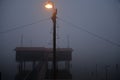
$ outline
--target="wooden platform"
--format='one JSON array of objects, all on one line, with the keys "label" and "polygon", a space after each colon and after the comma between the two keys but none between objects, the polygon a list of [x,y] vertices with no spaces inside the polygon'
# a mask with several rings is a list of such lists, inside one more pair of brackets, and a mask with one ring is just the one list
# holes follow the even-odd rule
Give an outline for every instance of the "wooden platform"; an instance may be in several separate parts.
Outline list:
[{"label": "wooden platform", "polygon": [[[53,56],[52,52],[53,54],[52,48],[37,47],[16,47],[15,52],[16,50],[16,61],[20,62],[23,61],[42,61],[48,59],[48,61],[52,61],[53,57],[52,54]],[[56,51],[56,57],[57,61],[61,61],[70,60],[68,61],[72,60],[72,51],[74,51],[70,48],[58,48],[56,49],[57,53]]]},{"label": "wooden platform", "polygon": [[[53,80],[53,71],[49,70],[48,67],[48,62],[51,61],[52,61],[53,57],[53,50],[52,48],[36,47],[17,47],[15,48],[16,54],[16,60],[19,64],[19,72],[16,76],[16,80]],[[72,80],[72,75],[69,70],[70,70],[70,62],[72,59],[72,50],[73,52],[72,48],[57,48],[56,51],[56,58],[57,64],[59,61],[63,61],[65,62],[64,66],[65,64],[65,69],[61,70],[59,70],[56,72],[57,78],[56,80]],[[32,70],[30,71],[25,71],[26,67],[25,66],[27,62],[32,62]],[[35,62],[39,62],[40,63],[36,65]]]}]

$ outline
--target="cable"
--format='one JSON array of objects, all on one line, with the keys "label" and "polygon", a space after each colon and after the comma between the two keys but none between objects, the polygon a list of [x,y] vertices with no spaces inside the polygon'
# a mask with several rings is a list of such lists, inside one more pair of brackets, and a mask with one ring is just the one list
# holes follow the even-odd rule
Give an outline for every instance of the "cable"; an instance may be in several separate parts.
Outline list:
[{"label": "cable", "polygon": [[[16,27],[13,28],[5,31],[0,32],[0,34],[6,33],[19,29],[23,28],[28,27],[31,25],[35,24],[48,20],[50,18],[45,18],[47,19],[43,19],[32,23],[23,25]],[[17,26],[17,25],[16,24],[16,26]]]},{"label": "cable", "polygon": [[60,18],[56,18],[64,22],[65,23],[70,24],[68,25],[73,25],[71,27],[75,26],[73,27],[80,30],[84,30],[82,31],[86,32],[91,35],[97,38],[105,41],[113,45],[117,45],[115,46],[120,47],[120,43],[117,43],[103,37],[96,34],[85,29],[76,25],[75,25],[72,23]]}]

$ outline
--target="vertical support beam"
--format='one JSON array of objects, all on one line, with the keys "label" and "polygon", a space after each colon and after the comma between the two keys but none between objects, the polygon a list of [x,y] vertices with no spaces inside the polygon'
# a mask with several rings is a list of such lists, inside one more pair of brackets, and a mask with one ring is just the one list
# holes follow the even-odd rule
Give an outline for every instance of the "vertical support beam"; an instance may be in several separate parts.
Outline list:
[{"label": "vertical support beam", "polygon": [[25,60],[23,63],[23,68],[25,72],[25,66],[26,68]]},{"label": "vertical support beam", "polygon": [[21,62],[19,62],[18,67],[19,72],[20,74],[23,70],[23,63]]},{"label": "vertical support beam", "polygon": [[115,75],[116,79],[120,80],[118,79],[120,79],[119,72],[119,65],[117,63],[115,67],[116,69],[116,77]]},{"label": "vertical support beam", "polygon": [[47,69],[48,71],[48,66],[49,64],[47,60],[47,62]]},{"label": "vertical support beam", "polygon": [[20,62],[20,70],[22,73],[23,69],[23,62]]},{"label": "vertical support beam", "polygon": [[56,60],[56,72],[58,69],[58,62]]},{"label": "vertical support beam", "polygon": [[18,64],[19,74],[21,71],[21,64],[20,63]]},{"label": "vertical support beam", "polygon": [[69,71],[70,71],[70,61],[65,61],[65,69]]},{"label": "vertical support beam", "polygon": [[2,80],[2,75],[0,71],[0,80]]},{"label": "vertical support beam", "polygon": [[98,79],[98,65],[96,63],[96,80]]},{"label": "vertical support beam", "polygon": [[34,70],[36,62],[34,60],[33,63],[32,67]]},{"label": "vertical support beam", "polygon": [[70,61],[68,60],[70,56],[71,55],[67,55],[66,53],[65,57],[67,60],[65,62],[65,69],[68,71],[70,71]]},{"label": "vertical support beam", "polygon": [[106,80],[108,80],[108,69],[109,65],[107,65],[106,64],[105,69]]}]

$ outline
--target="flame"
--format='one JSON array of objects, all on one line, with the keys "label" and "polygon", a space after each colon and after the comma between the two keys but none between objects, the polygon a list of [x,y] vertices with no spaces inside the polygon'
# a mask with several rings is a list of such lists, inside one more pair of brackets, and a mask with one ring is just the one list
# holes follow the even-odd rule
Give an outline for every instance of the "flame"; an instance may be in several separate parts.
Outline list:
[{"label": "flame", "polygon": [[50,9],[54,8],[53,7],[53,5],[48,3],[48,4],[45,5],[45,8]]}]

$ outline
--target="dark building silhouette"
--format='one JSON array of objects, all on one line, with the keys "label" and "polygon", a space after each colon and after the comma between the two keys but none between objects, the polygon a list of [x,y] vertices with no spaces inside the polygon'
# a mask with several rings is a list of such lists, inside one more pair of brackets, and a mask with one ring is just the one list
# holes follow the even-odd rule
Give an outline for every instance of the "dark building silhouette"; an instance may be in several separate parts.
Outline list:
[{"label": "dark building silhouette", "polygon": [[[48,79],[49,80],[53,78],[53,69],[48,66],[50,61],[51,63],[53,59],[53,50],[52,48],[36,47],[16,47],[15,52],[16,50],[16,60],[18,63],[18,72],[15,79],[18,80],[42,80],[46,79],[46,80]],[[57,79],[67,79],[72,80],[72,75],[70,71],[70,62],[72,59],[72,50],[73,52],[72,48],[57,48],[56,51],[57,49],[56,56],[57,65],[57,69],[56,76],[57,74]],[[31,70],[27,70],[27,66],[26,68],[27,62],[32,62],[32,68]],[[59,65],[57,64],[60,62],[64,62],[64,67],[65,65],[64,69],[59,69]]]}]

